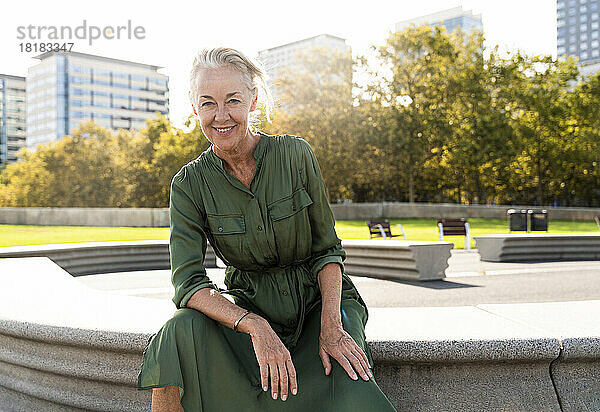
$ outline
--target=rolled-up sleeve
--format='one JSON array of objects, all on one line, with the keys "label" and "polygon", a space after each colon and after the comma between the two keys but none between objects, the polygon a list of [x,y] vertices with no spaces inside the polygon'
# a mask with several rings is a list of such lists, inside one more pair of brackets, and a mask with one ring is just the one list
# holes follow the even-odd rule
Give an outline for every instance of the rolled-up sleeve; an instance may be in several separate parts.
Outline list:
[{"label": "rolled-up sleeve", "polygon": [[217,286],[210,280],[206,273],[204,262],[207,246],[207,237],[205,231],[205,220],[191,197],[189,173],[184,166],[171,180],[169,213],[170,221],[170,242],[169,246],[171,270],[171,279],[175,289],[173,300],[177,308],[185,307],[192,295],[197,291],[203,288],[208,287],[218,290]]},{"label": "rolled-up sleeve", "polygon": [[311,269],[311,275],[316,279],[321,269],[328,263],[334,262],[339,264],[343,274],[344,268],[343,262],[346,258],[346,253],[341,244],[341,239],[338,238],[335,229],[335,220],[329,204],[325,183],[317,160],[311,147],[304,139],[300,139],[304,158],[304,168],[306,176],[306,188],[313,202],[308,208],[312,236],[311,257],[309,261]]}]

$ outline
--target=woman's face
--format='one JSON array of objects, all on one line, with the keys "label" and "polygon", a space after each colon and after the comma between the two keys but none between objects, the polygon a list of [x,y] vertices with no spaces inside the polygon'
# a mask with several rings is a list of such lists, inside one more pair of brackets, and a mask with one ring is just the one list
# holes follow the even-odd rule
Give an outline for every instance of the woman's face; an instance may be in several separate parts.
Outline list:
[{"label": "woman's face", "polygon": [[247,85],[242,74],[233,68],[224,67],[213,69],[204,69],[200,71],[197,81],[197,94],[198,98],[193,111],[199,118],[203,133],[219,152],[236,152],[248,134],[248,125],[249,113],[256,109],[256,95],[255,90],[250,90]]}]

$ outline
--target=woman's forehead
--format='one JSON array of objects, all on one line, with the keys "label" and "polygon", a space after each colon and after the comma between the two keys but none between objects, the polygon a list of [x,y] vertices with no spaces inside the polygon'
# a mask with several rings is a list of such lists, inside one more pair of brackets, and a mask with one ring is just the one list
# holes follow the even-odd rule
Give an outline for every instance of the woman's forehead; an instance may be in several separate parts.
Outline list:
[{"label": "woman's forehead", "polygon": [[228,94],[234,92],[238,92],[245,93],[248,89],[244,76],[244,75],[237,70],[227,67],[223,67],[219,68],[213,68],[201,69],[198,73],[197,80],[196,82],[198,95],[203,95],[208,94],[212,96],[214,93],[221,94]]}]

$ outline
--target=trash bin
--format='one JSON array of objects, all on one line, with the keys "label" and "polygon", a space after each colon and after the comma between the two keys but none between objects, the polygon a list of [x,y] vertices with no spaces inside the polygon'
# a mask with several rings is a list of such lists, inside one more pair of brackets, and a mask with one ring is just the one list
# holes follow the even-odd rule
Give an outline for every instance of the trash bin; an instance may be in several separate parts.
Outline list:
[{"label": "trash bin", "polygon": [[530,231],[548,231],[548,219],[547,210],[536,210],[530,209],[528,211],[530,223]]},{"label": "trash bin", "polygon": [[527,231],[528,229],[527,219],[528,215],[526,210],[509,209],[507,212],[508,218],[509,227],[509,231]]}]

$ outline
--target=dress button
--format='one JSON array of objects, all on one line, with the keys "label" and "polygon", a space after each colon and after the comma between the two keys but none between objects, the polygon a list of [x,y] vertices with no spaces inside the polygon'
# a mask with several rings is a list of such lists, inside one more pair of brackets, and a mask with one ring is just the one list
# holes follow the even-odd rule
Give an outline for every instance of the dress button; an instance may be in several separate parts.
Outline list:
[{"label": "dress button", "polygon": [[287,291],[282,289],[281,291],[284,296],[287,296],[288,294],[288,292]]},{"label": "dress button", "polygon": [[296,210],[296,206],[294,205],[292,205],[292,211],[295,211]]},{"label": "dress button", "polygon": [[219,226],[218,229],[219,232],[222,232],[223,231],[223,227],[221,226]]},{"label": "dress button", "polygon": [[262,231],[262,226],[259,225],[257,228],[258,231]]}]

